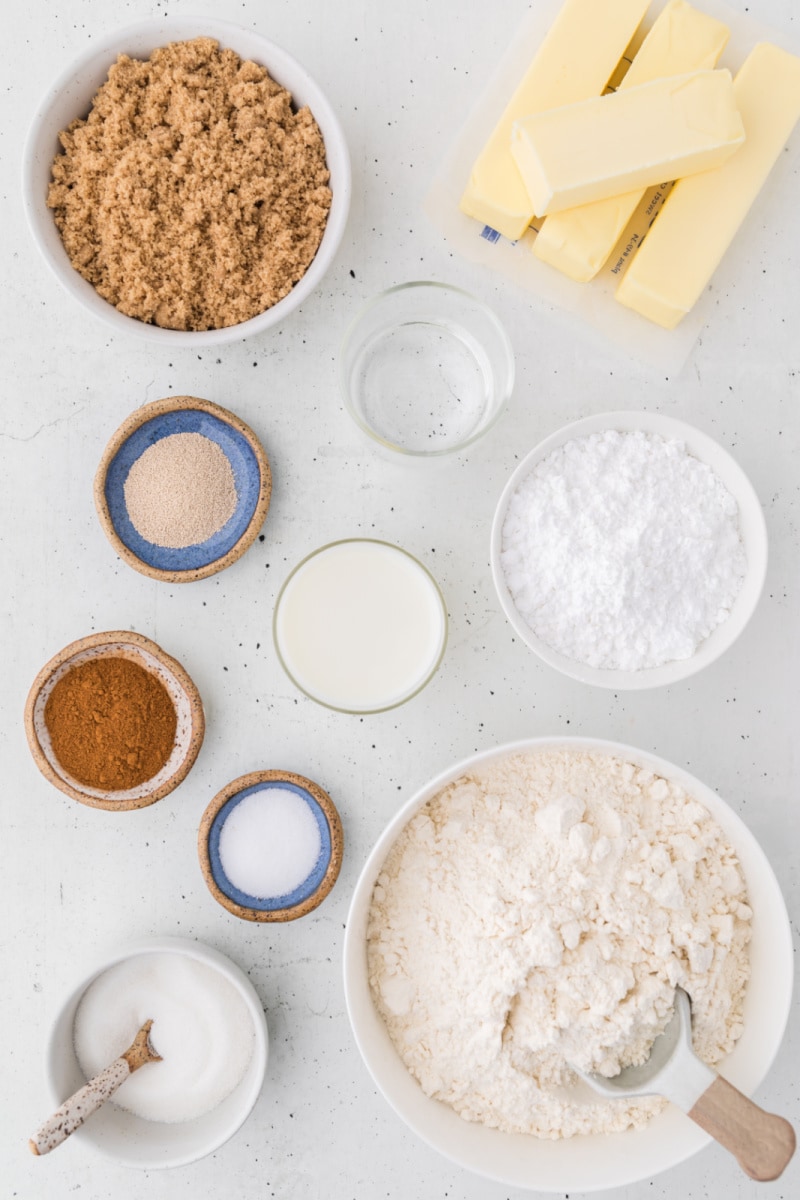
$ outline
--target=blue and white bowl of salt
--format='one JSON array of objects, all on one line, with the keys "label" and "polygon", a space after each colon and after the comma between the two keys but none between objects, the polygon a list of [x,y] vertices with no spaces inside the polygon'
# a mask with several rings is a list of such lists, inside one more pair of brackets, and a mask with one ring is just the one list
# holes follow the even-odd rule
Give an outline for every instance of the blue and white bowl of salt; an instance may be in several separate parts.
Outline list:
[{"label": "blue and white bowl of salt", "polygon": [[95,482],[95,501],[105,532],[122,559],[141,572],[173,583],[204,578],[230,565],[252,544],[266,516],[271,492],[271,474],[266,454],[251,429],[239,418],[218,405],[192,397],[173,397],[147,404],[130,416],[112,437],[99,466]]},{"label": "blue and white bowl of salt", "polygon": [[291,773],[264,770],[235,780],[212,800],[201,822],[199,842],[201,865],[207,883],[216,900],[237,916],[254,921],[286,921],[310,913],[326,897],[339,873],[343,843],[340,819],[331,799],[316,783]]}]

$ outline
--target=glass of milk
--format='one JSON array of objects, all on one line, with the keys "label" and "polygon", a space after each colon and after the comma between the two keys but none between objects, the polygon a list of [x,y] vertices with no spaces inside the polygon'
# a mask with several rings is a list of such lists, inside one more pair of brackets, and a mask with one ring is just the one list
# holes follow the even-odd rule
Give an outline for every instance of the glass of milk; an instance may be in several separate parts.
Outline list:
[{"label": "glass of milk", "polygon": [[310,698],[333,709],[359,714],[385,711],[407,701],[426,685],[442,661],[447,635],[447,612],[442,592],[428,570],[405,550],[380,540],[348,539],[325,545],[300,562],[285,581],[276,603],[273,632],[278,656],[289,677]]}]

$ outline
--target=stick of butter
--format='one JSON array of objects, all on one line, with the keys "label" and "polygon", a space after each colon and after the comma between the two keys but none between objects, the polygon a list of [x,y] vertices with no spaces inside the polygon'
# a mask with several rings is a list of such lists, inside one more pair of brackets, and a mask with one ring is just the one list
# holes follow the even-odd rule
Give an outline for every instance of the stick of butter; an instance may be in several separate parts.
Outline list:
[{"label": "stick of butter", "polygon": [[528,196],[511,155],[510,146],[511,129],[515,120],[528,114],[600,95],[627,47],[648,6],[649,0],[567,0],[502,115],[495,129],[473,167],[470,179],[460,202],[461,210],[512,240],[520,239],[533,215]]},{"label": "stick of butter", "polygon": [[744,147],[719,169],[678,181],[616,290],[616,299],[654,322],[671,330],[691,308],[705,289],[775,163],[800,116],[800,58],[770,44],[761,42],[753,49],[734,79],[734,91],[747,135]]},{"label": "stick of butter", "polygon": [[[604,265],[643,196],[645,189],[638,190],[584,205],[548,217],[543,221],[533,245],[534,255],[581,283],[592,279]],[[652,26],[627,73],[620,84],[620,90],[664,77],[715,66],[728,40],[729,30],[723,23],[694,8],[684,0],[670,0]]]},{"label": "stick of butter", "polygon": [[537,217],[720,166],[744,141],[744,128],[735,103],[730,72],[707,70],[659,79],[612,94],[526,117],[513,123],[511,149]]}]

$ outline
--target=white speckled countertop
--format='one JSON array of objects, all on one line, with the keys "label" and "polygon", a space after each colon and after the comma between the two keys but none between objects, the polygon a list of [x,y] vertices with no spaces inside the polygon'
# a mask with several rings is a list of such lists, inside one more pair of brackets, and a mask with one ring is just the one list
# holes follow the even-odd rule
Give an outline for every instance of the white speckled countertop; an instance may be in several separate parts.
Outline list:
[{"label": "white speckled countertop", "polygon": [[[428,777],[467,753],[521,736],[573,732],[631,742],[685,766],[719,792],[747,822],[770,858],[796,923],[799,904],[796,827],[800,508],[796,467],[800,450],[800,240],[796,218],[797,156],[780,164],[787,177],[749,219],[736,265],[723,265],[714,283],[715,314],[678,378],[665,378],[588,339],[545,305],[454,256],[419,210],[436,163],[527,9],[523,0],[425,2],[177,0],[173,3],[30,0],[13,5],[6,18],[1,156],[5,273],[0,328],[3,350],[1,586],[5,662],[0,683],[4,912],[1,992],[6,1033],[0,1170],[4,1196],[33,1200],[279,1198],[283,1200],[502,1200],[524,1196],[457,1169],[407,1131],[373,1087],[352,1040],[343,1002],[340,956],[349,895],[369,848],[391,815]],[[320,81],[343,120],[354,163],[354,203],[344,244],[323,286],[279,330],[217,350],[164,352],[139,339],[111,336],[63,294],[39,257],[24,225],[18,185],[22,140],[39,95],[93,35],[165,10],[204,13],[255,27],[297,56]],[[751,478],[765,509],[771,544],[767,587],[753,622],[730,652],[698,677],[665,690],[615,695],[556,675],[515,642],[494,593],[488,566],[489,527],[496,498],[519,455],[562,424],[590,413],[645,406],[693,422],[731,451]],[[266,1007],[273,1047],[266,1085],[250,1121],[221,1151],[189,1168],[143,1175],[88,1156],[76,1140],[42,1162],[31,1158],[25,1140],[47,1112],[42,1049],[58,999],[96,955],[126,938],[173,933],[206,940],[247,969]],[[257,430],[271,458],[275,488],[263,539],[223,575],[183,587],[161,586],[116,561],[94,514],[91,479],[107,438],[136,405],[171,393],[199,395],[232,408]],[[361,440],[336,394],[335,362],[343,328],[357,304],[387,286],[413,278],[439,278],[471,289],[496,307],[517,350],[518,384],[502,422],[465,458],[426,470],[386,462]],[[187,667],[207,704],[208,732],[197,766],[180,789],[150,809],[119,815],[82,808],[46,784],[28,755],[21,717],[28,686],[41,665],[68,642],[92,631],[129,627],[153,638]],[[360,533],[397,541],[433,569],[449,602],[451,638],[443,668],[423,694],[395,712],[361,719],[328,711],[299,695],[279,668],[271,640],[272,603],[289,568],[317,544]],[[238,773],[276,765],[310,776],[329,791],[343,816],[347,849],[340,881],[324,905],[304,920],[283,926],[249,927],[214,904],[201,877],[195,849],[196,825],[211,796]],[[715,1200],[800,1194],[800,1161],[772,1186],[749,1182],[720,1148],[712,1147],[673,1171],[613,1194],[623,1200]],[[756,1099],[800,1123],[797,1010],[782,1052]],[[796,0],[761,0],[754,15],[800,39]]]}]

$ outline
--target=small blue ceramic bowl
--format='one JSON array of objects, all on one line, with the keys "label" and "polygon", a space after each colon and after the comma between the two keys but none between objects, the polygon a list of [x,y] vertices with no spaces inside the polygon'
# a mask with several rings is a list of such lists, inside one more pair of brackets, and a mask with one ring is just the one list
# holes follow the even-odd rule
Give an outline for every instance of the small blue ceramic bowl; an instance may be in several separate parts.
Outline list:
[{"label": "small blue ceramic bowl", "polygon": [[[252,430],[236,416],[220,406],[198,398],[182,396],[155,401],[135,411],[113,436],[102,458],[95,481],[95,501],[104,530],[117,552],[129,565],[149,576],[171,582],[188,582],[214,574],[231,564],[252,544],[266,516],[271,492],[271,474],[266,454]],[[147,449],[163,438],[180,433],[199,433],[216,443],[224,451],[233,472],[237,498],[236,509],[224,526],[204,542],[181,548],[166,548],[145,540],[133,526],[125,501],[124,486],[132,466]]]},{"label": "small blue ceramic bowl", "polygon": [[[214,797],[204,813],[199,830],[198,847],[202,870],[208,886],[217,901],[236,916],[253,921],[288,921],[304,915],[316,908],[329,893],[339,874],[343,850],[343,835],[338,813],[329,796],[315,782],[290,772],[271,770],[250,773],[233,781]],[[317,823],[321,839],[321,851],[314,869],[298,887],[286,895],[266,899],[250,896],[233,885],[224,872],[219,851],[221,832],[226,820],[235,807],[248,796],[268,788],[289,790],[300,796],[308,805]]]}]

